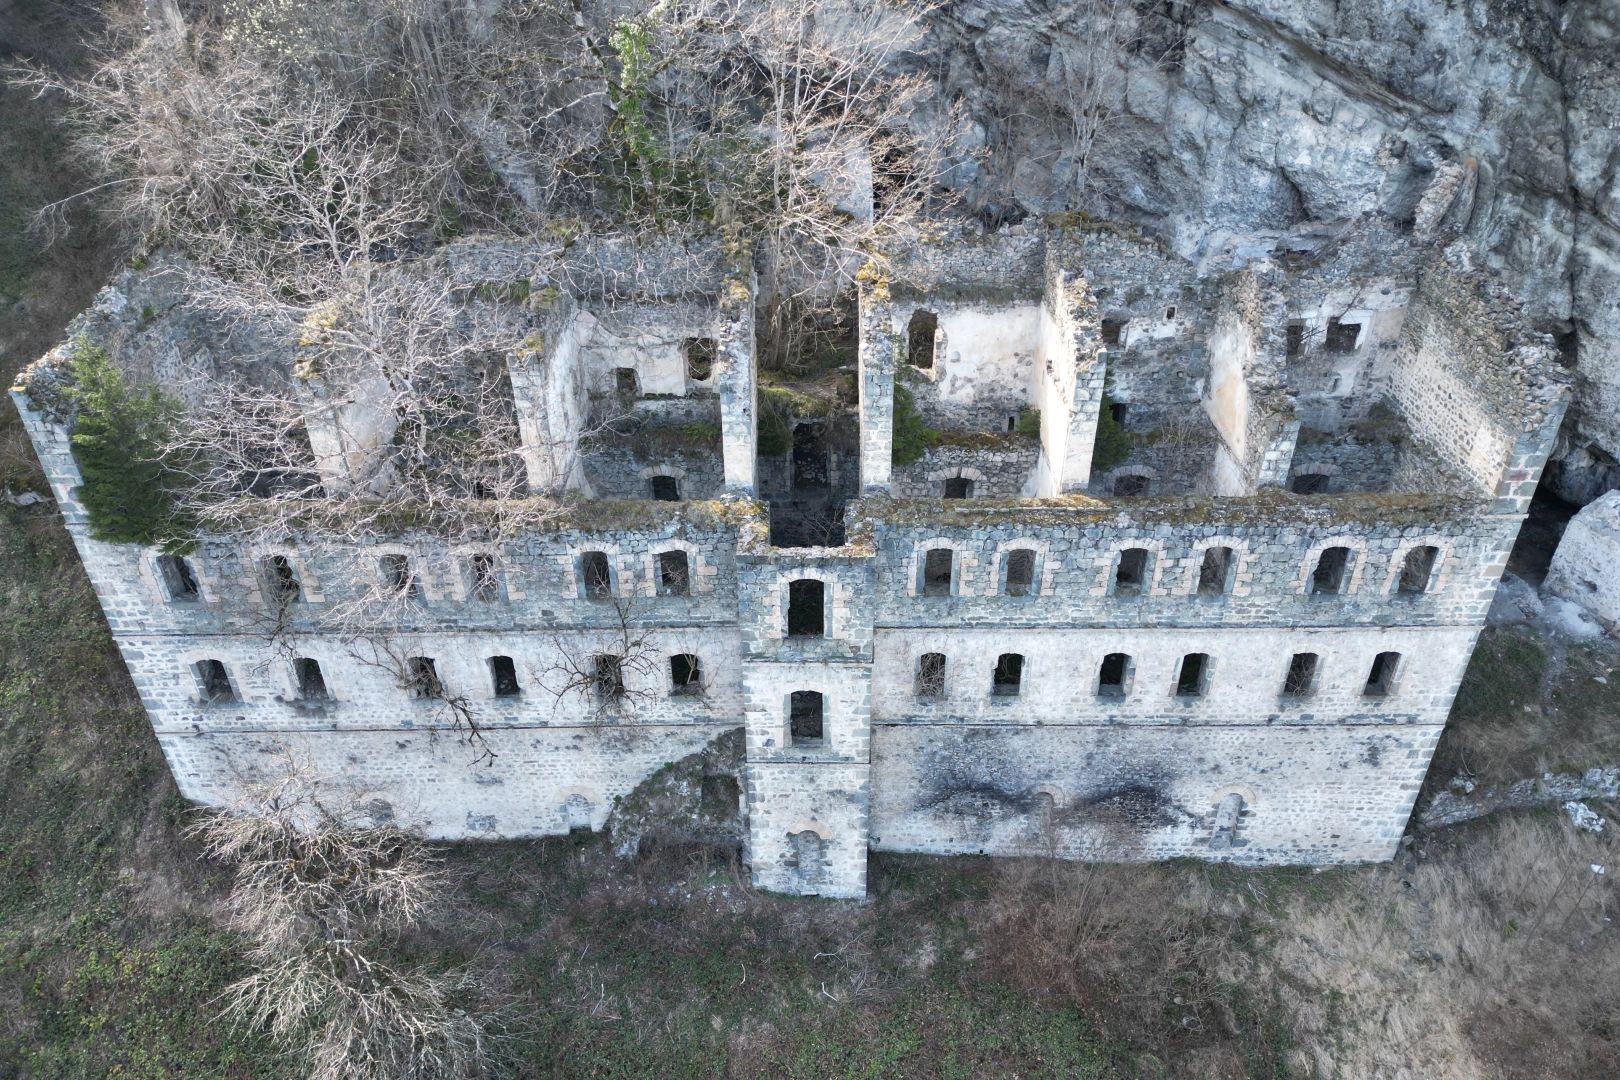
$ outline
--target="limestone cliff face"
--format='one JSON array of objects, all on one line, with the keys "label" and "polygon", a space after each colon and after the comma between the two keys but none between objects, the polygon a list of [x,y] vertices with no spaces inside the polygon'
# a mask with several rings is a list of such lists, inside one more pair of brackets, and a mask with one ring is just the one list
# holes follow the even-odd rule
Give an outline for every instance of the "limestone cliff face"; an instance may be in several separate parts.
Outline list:
[{"label": "limestone cliff face", "polygon": [[940,73],[940,118],[950,103],[959,106],[958,145],[983,151],[954,168],[951,179],[975,206],[1018,204],[1031,213],[1080,208],[1138,220],[1161,233],[1176,251],[1213,273],[1280,246],[1305,245],[1375,214],[1419,235],[1450,229],[1472,238],[1524,301],[1526,316],[1559,337],[1577,371],[1577,394],[1559,451],[1565,467],[1552,481],[1568,496],[1586,502],[1620,479],[1620,274],[1620,0],[1247,0],[1139,5],[1149,17],[1124,52],[1129,73],[1114,92],[1117,114],[1089,159],[1090,192],[1080,190],[1082,142],[1075,136],[1073,88],[1097,58],[1105,0],[960,0],[939,13],[925,59]]}]

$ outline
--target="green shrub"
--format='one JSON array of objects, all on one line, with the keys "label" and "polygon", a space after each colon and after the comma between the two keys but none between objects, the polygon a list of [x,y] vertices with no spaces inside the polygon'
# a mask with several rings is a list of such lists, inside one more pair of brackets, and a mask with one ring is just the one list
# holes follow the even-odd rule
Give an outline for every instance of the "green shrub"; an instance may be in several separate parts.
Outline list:
[{"label": "green shrub", "polygon": [[1016,426],[1016,430],[1018,434],[1028,438],[1039,439],[1041,435],[1041,410],[1032,408],[1026,408],[1021,412]]},{"label": "green shrub", "polygon": [[132,395],[126,387],[122,376],[110,361],[105,350],[80,341],[71,346],[72,384],[63,390],[76,412],[72,435],[73,453],[85,483],[75,493],[85,506],[94,538],[107,542],[151,544],[174,541],[185,534],[173,498],[185,477],[164,452],[164,444],[182,409],[154,385]]},{"label": "green shrub", "polygon": [[1092,470],[1109,469],[1125,462],[1131,454],[1131,446],[1122,426],[1113,416],[1112,407],[1114,403],[1110,395],[1104,391],[1093,450]]},{"label": "green shrub", "polygon": [[921,459],[928,448],[938,444],[940,436],[937,431],[926,426],[917,410],[914,395],[905,387],[897,383],[894,387],[894,416],[891,461],[895,465],[906,465]]},{"label": "green shrub", "polygon": [[759,419],[757,439],[757,453],[767,457],[781,457],[786,455],[792,440],[793,396],[790,392],[774,388],[761,388],[759,395]]}]

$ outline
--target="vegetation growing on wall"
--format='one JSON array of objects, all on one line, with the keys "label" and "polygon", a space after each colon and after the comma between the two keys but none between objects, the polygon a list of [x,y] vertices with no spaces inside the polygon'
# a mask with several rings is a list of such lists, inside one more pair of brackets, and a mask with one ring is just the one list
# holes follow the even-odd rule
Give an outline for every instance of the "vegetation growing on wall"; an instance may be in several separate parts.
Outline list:
[{"label": "vegetation growing on wall", "polygon": [[84,480],[76,495],[84,504],[95,539],[116,543],[179,544],[187,531],[182,515],[176,508],[176,496],[186,477],[165,447],[181,409],[155,386],[132,392],[103,349],[80,342],[73,345],[70,364],[73,382],[63,390],[77,411],[72,434],[73,453]]},{"label": "vegetation growing on wall", "polygon": [[892,447],[892,464],[897,465],[907,465],[921,459],[928,448],[938,444],[940,433],[926,425],[917,409],[914,394],[907,388],[897,382],[894,387],[894,413]]},{"label": "vegetation growing on wall", "polygon": [[1113,416],[1114,401],[1105,390],[1102,400],[1093,451],[1092,466],[1093,471],[1110,469],[1125,462],[1131,454],[1131,445],[1122,426]]}]

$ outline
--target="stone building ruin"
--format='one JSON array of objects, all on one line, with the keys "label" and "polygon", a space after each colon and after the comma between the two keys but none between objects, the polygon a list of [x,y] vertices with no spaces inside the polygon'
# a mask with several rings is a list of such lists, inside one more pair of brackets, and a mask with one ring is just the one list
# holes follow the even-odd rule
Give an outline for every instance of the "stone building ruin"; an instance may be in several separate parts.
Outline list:
[{"label": "stone building ruin", "polygon": [[[1523,325],[1513,300],[1467,244],[1392,235],[1372,220],[1332,235],[1295,234],[1215,268],[1197,267],[1136,232],[1062,215],[984,233],[968,228],[914,241],[856,275],[846,349],[815,371],[811,389],[775,381],[756,364],[754,272],[721,238],[582,240],[572,257],[595,278],[514,244],[461,239],[442,254],[455,280],[518,282],[532,331],[505,356],[530,491],[569,487],[575,494],[535,527],[449,545],[426,524],[368,544],[207,534],[185,553],[92,539],[70,441],[72,417],[51,400],[67,348],[48,354],[12,391],[183,795],[220,803],[273,746],[298,746],[321,766],[382,792],[392,814],[442,838],[533,836],[603,828],[618,802],[661,769],[741,730],[740,812],[755,885],[800,895],[863,896],[868,851],[1150,859],[1189,856],[1253,865],[1354,863],[1392,857],[1567,405],[1567,380],[1552,339]],[[157,268],[126,272],[71,329],[136,371],[179,385],[177,371],[207,373],[225,348],[173,301]],[[315,403],[306,420],[324,484],[343,485],[387,445],[386,417],[358,420]],[[321,613],[374,586],[401,595],[388,636],[410,679],[368,661]],[[895,464],[896,429],[918,421],[937,434],[917,460]],[[490,753],[456,738],[443,704],[454,696]],[[584,672],[558,694],[543,688],[557,670]],[[631,628],[634,656],[602,646]],[[264,626],[279,611],[289,623],[273,644]]]}]

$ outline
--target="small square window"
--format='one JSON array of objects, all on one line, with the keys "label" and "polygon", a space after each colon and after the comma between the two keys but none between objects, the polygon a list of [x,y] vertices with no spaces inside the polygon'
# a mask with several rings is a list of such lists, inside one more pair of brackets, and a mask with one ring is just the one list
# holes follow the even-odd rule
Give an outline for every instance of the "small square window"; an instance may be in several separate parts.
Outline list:
[{"label": "small square window", "polygon": [[1021,691],[1021,682],[1025,659],[1021,654],[1000,654],[993,676],[992,697],[1017,697]]},{"label": "small square window", "polygon": [[1335,317],[1329,320],[1326,330],[1324,345],[1329,352],[1350,353],[1356,351],[1361,328],[1360,324],[1342,323]]},{"label": "small square window", "polygon": [[184,557],[167,555],[158,557],[156,563],[169,599],[175,602],[190,603],[200,601],[200,594],[196,578],[188,561]]},{"label": "small square window", "polygon": [[973,497],[974,483],[971,479],[959,477],[945,479],[943,485],[943,498],[948,499],[968,499]]},{"label": "small square window", "polygon": [[672,693],[677,696],[700,696],[703,692],[703,684],[701,663],[699,657],[693,654],[678,654],[671,657],[670,662],[672,685]]},{"label": "small square window", "polygon": [[649,478],[649,483],[651,498],[656,501],[680,501],[679,483],[676,477],[667,475],[656,475]]},{"label": "small square window", "polygon": [[443,697],[443,687],[436,670],[436,665],[434,659],[423,657],[409,657],[406,664],[407,688],[411,696],[418,699],[438,699]]}]

